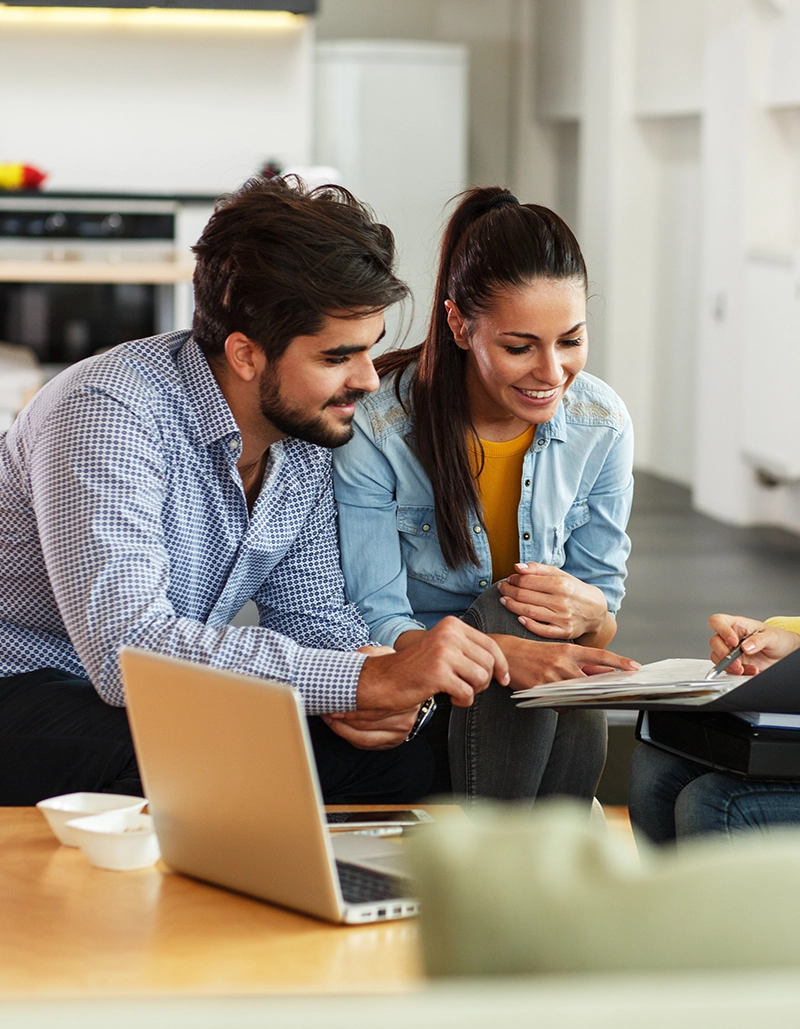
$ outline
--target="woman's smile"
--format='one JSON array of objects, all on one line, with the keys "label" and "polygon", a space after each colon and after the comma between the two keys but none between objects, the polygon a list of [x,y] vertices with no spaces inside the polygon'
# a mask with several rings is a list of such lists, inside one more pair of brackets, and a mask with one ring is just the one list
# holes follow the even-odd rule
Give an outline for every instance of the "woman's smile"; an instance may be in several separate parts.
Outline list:
[{"label": "woman's smile", "polygon": [[571,279],[536,279],[521,287],[498,290],[489,309],[466,322],[451,302],[447,300],[448,320],[456,344],[466,351],[465,379],[469,398],[471,419],[481,438],[500,441],[516,438],[529,424],[547,422],[553,418],[564,395],[587,360],[586,305],[584,283]]}]

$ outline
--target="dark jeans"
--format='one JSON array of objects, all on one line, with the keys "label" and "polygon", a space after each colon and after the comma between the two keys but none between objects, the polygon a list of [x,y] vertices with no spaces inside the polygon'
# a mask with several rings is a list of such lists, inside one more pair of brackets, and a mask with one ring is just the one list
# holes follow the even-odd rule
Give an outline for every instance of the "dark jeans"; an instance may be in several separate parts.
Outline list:
[{"label": "dark jeans", "polygon": [[639,744],[631,759],[629,787],[629,811],[636,836],[657,844],[680,844],[702,834],[717,832],[733,843],[738,834],[757,830],[764,831],[779,826],[800,824],[800,782],[745,779],[723,773],[646,744]]},{"label": "dark jeans", "polygon": [[[493,680],[488,689],[477,696],[470,708],[452,708],[449,733],[449,762],[454,792],[469,800],[488,798],[532,803],[536,797],[562,795],[591,802],[605,763],[607,742],[606,718],[604,712],[575,710],[558,712],[548,709],[517,708],[512,691]],[[477,599],[464,616],[464,621],[485,633],[512,635],[533,640],[544,639],[528,632],[513,614],[500,604],[497,586],[491,586]]]},{"label": "dark jeans", "polygon": [[[96,791],[140,795],[143,793],[125,709],[105,705],[88,680],[49,668],[0,679],[0,806],[31,805],[44,798],[77,791]],[[422,738],[389,751],[359,751],[331,732],[320,718],[309,718],[309,727],[324,798],[329,803],[413,803],[430,793],[434,761]]]}]

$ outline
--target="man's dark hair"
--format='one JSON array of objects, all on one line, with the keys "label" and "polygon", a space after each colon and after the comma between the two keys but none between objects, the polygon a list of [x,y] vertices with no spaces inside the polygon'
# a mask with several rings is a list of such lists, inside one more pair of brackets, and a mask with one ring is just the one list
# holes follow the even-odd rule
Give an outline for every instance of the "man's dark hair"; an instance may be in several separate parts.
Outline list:
[{"label": "man's dark hair", "polygon": [[238,330],[260,345],[271,361],[280,357],[294,337],[319,333],[326,315],[356,316],[376,313],[408,295],[408,287],[394,275],[395,245],[391,229],[377,222],[372,212],[343,187],[328,185],[309,190],[300,179],[249,179],[238,191],[221,198],[195,247],[193,335],[209,361],[221,358],[227,336]]}]

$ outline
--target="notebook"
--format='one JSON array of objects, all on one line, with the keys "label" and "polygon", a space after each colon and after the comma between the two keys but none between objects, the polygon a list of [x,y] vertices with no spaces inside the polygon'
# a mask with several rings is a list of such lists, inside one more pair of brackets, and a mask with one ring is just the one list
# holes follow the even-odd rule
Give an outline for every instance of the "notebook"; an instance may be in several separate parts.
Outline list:
[{"label": "notebook", "polygon": [[325,819],[322,797],[302,703],[296,691],[287,685],[217,669],[132,648],[121,649],[120,660],[134,744],[163,859],[176,871],[329,921],[356,924],[416,915],[419,903],[410,895],[408,878],[376,871],[370,860],[398,847],[393,841],[364,836],[343,844],[347,860],[337,861]]}]

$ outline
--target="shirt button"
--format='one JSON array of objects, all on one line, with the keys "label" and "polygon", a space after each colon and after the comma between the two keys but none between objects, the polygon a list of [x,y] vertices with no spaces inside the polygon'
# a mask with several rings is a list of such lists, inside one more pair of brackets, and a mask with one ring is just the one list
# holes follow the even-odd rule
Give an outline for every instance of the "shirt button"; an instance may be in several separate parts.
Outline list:
[{"label": "shirt button", "polygon": [[238,439],[234,438],[229,441],[228,445],[231,450],[236,450],[239,445]]},{"label": "shirt button", "polygon": [[485,587],[488,585],[488,581],[484,579],[483,579],[479,581],[479,586],[481,587]]},{"label": "shirt button", "polygon": [[530,487],[531,483],[531,481],[530,479],[526,479],[524,483],[524,484],[526,487]]},{"label": "shirt button", "polygon": [[424,532],[428,532],[430,529],[432,527],[428,524],[423,524],[422,529]]},{"label": "shirt button", "polygon": [[523,540],[527,540],[526,541],[530,539],[530,533],[526,532],[522,535]]},{"label": "shirt button", "polygon": [[475,534],[480,534],[482,530],[482,527],[478,524],[477,524],[473,526],[473,530]]}]

